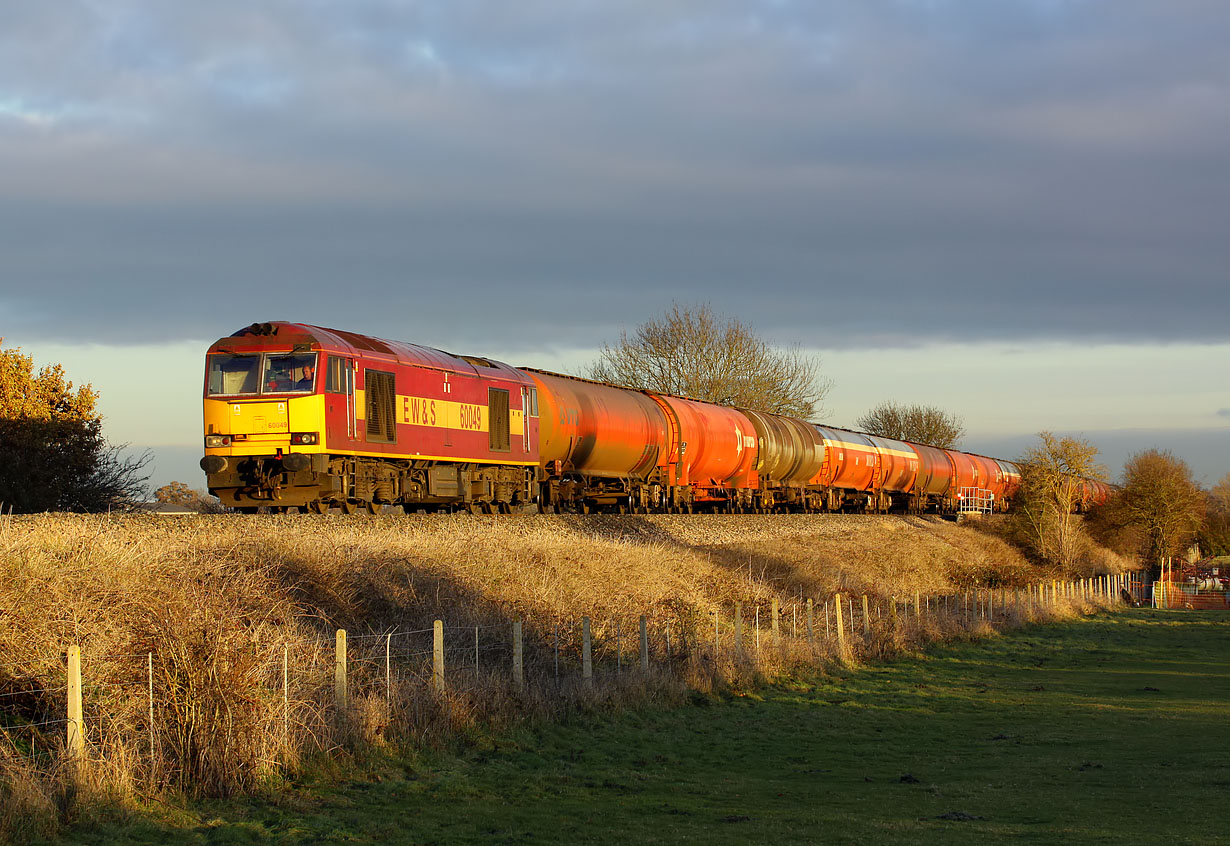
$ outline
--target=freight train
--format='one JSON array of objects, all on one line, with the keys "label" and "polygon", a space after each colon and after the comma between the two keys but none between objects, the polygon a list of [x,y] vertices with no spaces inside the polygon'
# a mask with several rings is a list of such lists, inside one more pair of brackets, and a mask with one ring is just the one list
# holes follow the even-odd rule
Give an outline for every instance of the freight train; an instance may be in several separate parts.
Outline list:
[{"label": "freight train", "polygon": [[[953,513],[977,503],[980,509],[1006,510],[1020,482],[1020,470],[1012,462],[809,423],[795,418],[596,382],[344,331],[294,323],[256,323],[210,345],[205,361],[203,468],[210,493],[237,510],[377,511],[394,504],[409,511],[465,509],[479,514],[531,510],[557,512],[870,512]],[[1110,490],[1100,482],[1083,482],[1086,503],[1104,501]]]}]

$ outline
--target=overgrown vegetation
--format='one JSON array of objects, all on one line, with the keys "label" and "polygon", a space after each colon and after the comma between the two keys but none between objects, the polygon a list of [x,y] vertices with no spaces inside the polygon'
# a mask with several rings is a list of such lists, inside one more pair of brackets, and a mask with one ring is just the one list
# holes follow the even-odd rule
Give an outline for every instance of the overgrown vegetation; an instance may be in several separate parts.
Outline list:
[{"label": "overgrown vegetation", "polygon": [[[4,753],[1,825],[26,831],[89,811],[91,796],[112,803],[171,788],[218,795],[252,790],[331,750],[434,747],[478,729],[605,707],[630,699],[673,701],[687,689],[704,692],[787,671],[805,656],[790,651],[770,656],[759,667],[733,661],[688,661],[683,655],[705,656],[715,609],[727,615],[736,599],[749,609],[842,591],[873,596],[936,594],[982,585],[1019,585],[1056,575],[1033,566],[1005,542],[982,531],[921,518],[726,517],[320,518],[186,518],[61,516],[0,520],[0,683],[3,715],[17,744]],[[503,672],[440,695],[408,672],[390,696],[368,676],[381,666],[374,655],[357,671],[351,719],[332,718],[332,631],[341,626],[356,636],[427,627],[438,617],[453,626],[508,627],[513,619],[525,620],[529,693],[515,692]],[[676,667],[649,685],[548,685],[554,627],[589,615],[608,645],[615,626],[630,634],[644,613],[657,633],[671,627]],[[41,770],[64,727],[13,729],[63,717],[64,646],[80,642],[90,690],[87,712],[106,717],[83,782]],[[147,653],[154,652],[155,756],[149,757]],[[283,662],[289,655],[295,669],[283,704]],[[872,646],[887,655],[903,643],[880,639]],[[655,663],[665,660],[661,638],[655,641]],[[70,802],[69,785],[80,783],[83,793]],[[1108,558],[1101,563],[1119,570],[1126,563]],[[924,640],[944,633],[919,630]]]}]

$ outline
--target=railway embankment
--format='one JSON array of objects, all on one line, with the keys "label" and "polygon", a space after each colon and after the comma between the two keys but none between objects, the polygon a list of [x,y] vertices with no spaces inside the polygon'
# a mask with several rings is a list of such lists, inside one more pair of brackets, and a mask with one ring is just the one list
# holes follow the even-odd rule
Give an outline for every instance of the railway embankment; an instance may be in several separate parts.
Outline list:
[{"label": "railway embankment", "polygon": [[[848,662],[914,648],[930,641],[990,634],[995,627],[1095,607],[1094,598],[1042,603],[1038,584],[1123,570],[1127,562],[1095,549],[1081,574],[1042,571],[993,531],[929,518],[858,516],[669,516],[153,517],[52,515],[0,519],[0,717],[5,727],[0,763],[1,825],[11,832],[45,830],[97,800],[112,805],[167,790],[223,794],[275,785],[312,759],[360,754],[371,747],[441,745],[500,725],[653,699],[679,699],[772,677],[802,663]],[[74,716],[65,696],[75,683],[65,654],[80,647],[82,714]],[[75,756],[64,731],[79,718],[85,735]]]}]

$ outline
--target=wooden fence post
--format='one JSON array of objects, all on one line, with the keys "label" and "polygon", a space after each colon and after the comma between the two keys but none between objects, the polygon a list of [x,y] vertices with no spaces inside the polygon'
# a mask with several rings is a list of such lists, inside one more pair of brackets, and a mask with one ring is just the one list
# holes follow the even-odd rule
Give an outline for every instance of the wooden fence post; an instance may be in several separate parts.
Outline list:
[{"label": "wooden fence post", "polygon": [[774,647],[780,647],[779,610],[779,601],[776,597],[771,599],[771,630],[773,639]]},{"label": "wooden fence post", "polygon": [[523,652],[523,625],[521,620],[513,621],[513,644],[512,671],[514,684],[519,689],[524,689]]},{"label": "wooden fence post", "polygon": [[283,744],[288,743],[289,733],[289,644],[284,644],[283,659],[282,691],[283,699]]},{"label": "wooden fence post", "polygon": [[385,652],[386,699],[386,701],[391,702],[392,692],[391,649],[391,642],[392,632],[386,633]]},{"label": "wooden fence post", "polygon": [[148,683],[149,721],[149,736],[151,776],[152,778],[156,764],[155,753],[155,718],[154,695],[153,652],[147,653]]},{"label": "wooden fence post", "polygon": [[344,713],[347,707],[348,692],[347,687],[347,637],[345,629],[337,629],[335,641],[335,705],[339,713]]},{"label": "wooden fence post", "polygon": [[622,638],[621,623],[618,619],[616,622],[616,651],[617,675],[622,675]]},{"label": "wooden fence post", "polygon": [[834,596],[836,628],[838,636],[838,640],[839,654],[843,659],[846,655],[846,648],[845,631],[843,623],[843,613],[841,605],[841,594],[839,593]]},{"label": "wooden fence post", "polygon": [[870,637],[870,620],[868,596],[863,593],[862,598],[863,628],[865,637]]},{"label": "wooden fence post", "polygon": [[921,601],[920,594],[917,590],[914,596],[914,610],[916,621],[921,621]]},{"label": "wooden fence post", "polygon": [[815,637],[814,634],[814,608],[813,599],[809,597],[806,602],[806,624],[807,638],[810,645],[814,646]]},{"label": "wooden fence post", "polygon": [[591,645],[591,624],[589,616],[583,616],[582,621],[582,662],[583,682],[587,688],[592,688],[593,684],[592,650]]},{"label": "wooden fence post", "polygon": [[640,669],[643,674],[648,674],[649,668],[649,655],[647,625],[647,616],[641,615],[639,621],[640,649]]},{"label": "wooden fence post", "polygon": [[743,650],[742,633],[742,605],[741,601],[736,601],[734,608],[734,642],[735,652],[737,656],[742,657]]},{"label": "wooden fence post", "polygon": [[435,620],[433,624],[433,687],[438,692],[443,692],[445,688],[445,672],[444,635],[443,624],[441,620]]},{"label": "wooden fence post", "polygon": [[760,639],[759,616],[759,605],[757,604],[755,608],[754,617],[754,646],[757,659],[759,661],[760,651]]},{"label": "wooden fence post", "polygon": [[67,723],[66,732],[67,750],[79,772],[85,760],[85,728],[83,714],[80,645],[74,644],[67,648]]}]

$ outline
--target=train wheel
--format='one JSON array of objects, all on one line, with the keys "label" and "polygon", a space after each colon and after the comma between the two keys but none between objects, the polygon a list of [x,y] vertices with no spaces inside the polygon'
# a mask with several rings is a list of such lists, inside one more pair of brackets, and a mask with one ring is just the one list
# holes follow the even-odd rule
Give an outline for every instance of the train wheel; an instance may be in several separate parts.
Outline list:
[{"label": "train wheel", "polygon": [[375,502],[369,501],[363,504],[368,515],[378,515],[381,511],[381,506]]},{"label": "train wheel", "polygon": [[357,505],[349,500],[343,500],[338,503],[338,505],[343,514],[348,514],[346,515],[354,514],[357,509]]}]

